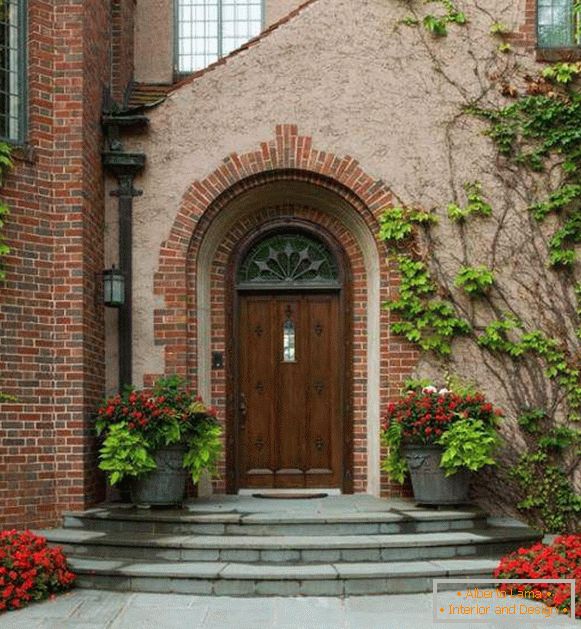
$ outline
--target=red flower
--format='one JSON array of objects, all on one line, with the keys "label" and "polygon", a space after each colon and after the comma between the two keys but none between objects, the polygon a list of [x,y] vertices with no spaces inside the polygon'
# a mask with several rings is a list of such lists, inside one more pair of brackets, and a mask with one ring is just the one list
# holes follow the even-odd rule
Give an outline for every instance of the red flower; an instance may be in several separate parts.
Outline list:
[{"label": "red flower", "polygon": [[[575,579],[576,601],[581,595],[581,563],[579,559],[581,555],[581,534],[557,537],[551,546],[538,543],[528,548],[523,548],[502,558],[494,573],[494,577],[505,578],[526,578]],[[571,592],[568,584],[556,584],[552,583],[540,586],[545,595],[544,602],[568,614],[571,603]],[[581,618],[581,605],[576,605],[575,613],[576,617]],[[530,585],[519,585],[519,591],[530,589]]]}]

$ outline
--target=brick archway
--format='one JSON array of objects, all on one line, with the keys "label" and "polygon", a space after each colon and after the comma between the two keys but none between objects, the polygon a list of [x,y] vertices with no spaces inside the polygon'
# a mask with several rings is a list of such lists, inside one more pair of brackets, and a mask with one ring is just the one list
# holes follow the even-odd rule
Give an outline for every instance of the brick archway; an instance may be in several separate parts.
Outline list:
[{"label": "brick archway", "polygon": [[[161,248],[154,289],[164,305],[155,311],[155,343],[165,348],[165,373],[179,373],[223,411],[226,406],[225,373],[210,368],[211,351],[224,351],[227,341],[223,317],[212,317],[212,308],[219,313],[223,305],[227,279],[219,266],[227,267],[225,250],[220,254],[218,245],[234,233],[252,229],[259,210],[265,218],[280,211],[275,203],[268,204],[245,216],[239,200],[263,195],[266,199],[269,190],[288,191],[291,185],[327,194],[328,216],[319,208],[311,208],[311,215],[317,221],[332,224],[338,240],[347,242],[354,232],[359,232],[359,242],[351,246],[357,271],[354,275],[354,283],[373,292],[372,309],[366,308],[370,293],[364,293],[354,304],[354,319],[364,321],[354,333],[355,351],[354,385],[360,396],[360,406],[354,410],[362,429],[356,449],[361,453],[355,464],[355,490],[379,493],[379,416],[388,399],[397,393],[402,380],[409,375],[413,365],[414,350],[408,344],[390,336],[388,314],[380,309],[380,303],[389,297],[390,290],[397,284],[397,278],[385,262],[386,252],[377,240],[380,214],[391,204],[392,196],[385,182],[371,178],[351,156],[342,158],[313,148],[311,137],[299,135],[295,125],[278,125],[273,141],[262,143],[257,150],[242,155],[230,154],[220,167],[203,180],[193,182],[182,198],[179,210],[168,238]],[[358,246],[363,253],[364,262],[358,262],[355,250]],[[240,215],[239,220],[229,220],[237,211]],[[394,493],[393,488],[385,487],[383,492]],[[208,248],[208,238],[215,244]],[[373,351],[367,352],[368,341]]]}]

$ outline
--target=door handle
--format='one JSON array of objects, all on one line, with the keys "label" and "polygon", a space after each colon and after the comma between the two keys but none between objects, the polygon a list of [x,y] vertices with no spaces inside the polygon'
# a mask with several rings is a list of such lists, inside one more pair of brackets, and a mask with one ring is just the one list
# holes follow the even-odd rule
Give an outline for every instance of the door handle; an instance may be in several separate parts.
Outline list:
[{"label": "door handle", "polygon": [[239,407],[240,425],[240,429],[243,430],[245,429],[246,418],[247,412],[247,406],[246,397],[244,393],[240,393],[239,400]]}]

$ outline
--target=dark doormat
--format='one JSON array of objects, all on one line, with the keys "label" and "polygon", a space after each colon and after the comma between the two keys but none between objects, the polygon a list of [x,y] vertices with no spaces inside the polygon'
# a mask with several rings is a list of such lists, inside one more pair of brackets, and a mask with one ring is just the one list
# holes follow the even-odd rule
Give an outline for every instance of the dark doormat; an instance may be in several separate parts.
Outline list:
[{"label": "dark doormat", "polygon": [[301,494],[299,493],[295,494],[287,493],[274,494],[276,493],[269,494],[265,494],[257,493],[252,495],[252,497],[264,499],[291,500],[297,500],[318,499],[328,497],[328,493]]}]

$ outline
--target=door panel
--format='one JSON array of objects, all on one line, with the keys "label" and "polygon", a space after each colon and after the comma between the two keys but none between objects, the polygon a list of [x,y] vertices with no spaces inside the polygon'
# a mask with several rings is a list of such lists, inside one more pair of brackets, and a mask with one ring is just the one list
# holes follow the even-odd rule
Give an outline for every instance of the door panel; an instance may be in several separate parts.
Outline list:
[{"label": "door panel", "polygon": [[344,345],[340,316],[340,302],[338,293],[270,294],[243,294],[240,298],[239,353],[240,359],[239,372],[240,398],[243,403],[239,415],[238,454],[240,487],[273,488],[341,487],[343,475],[343,408],[342,394]]}]

